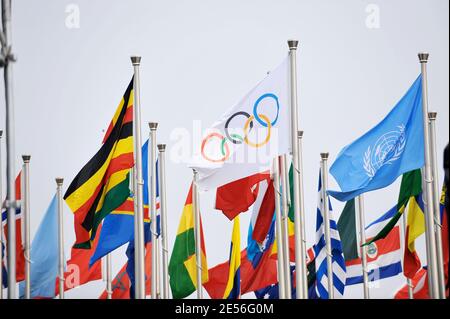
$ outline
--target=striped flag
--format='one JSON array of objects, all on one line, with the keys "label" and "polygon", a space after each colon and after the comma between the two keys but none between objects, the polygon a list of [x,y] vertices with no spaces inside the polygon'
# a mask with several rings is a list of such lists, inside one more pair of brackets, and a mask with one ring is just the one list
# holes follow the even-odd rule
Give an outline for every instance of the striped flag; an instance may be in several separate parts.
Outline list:
[{"label": "striped flag", "polygon": [[74,213],[76,240],[74,247],[79,248],[90,248],[98,227],[104,217],[121,205],[128,197],[130,193],[129,186],[129,170],[134,165],[133,152],[133,78],[127,88],[105,135],[101,148],[81,170],[74,179],[68,188],[64,196],[66,203]]},{"label": "striped flag", "polygon": [[228,279],[224,294],[222,299],[240,299],[241,293],[241,289],[240,266],[241,262],[240,243],[240,219],[237,215],[234,220],[231,245],[230,250],[229,268]]},{"label": "striped flag", "polygon": [[319,173],[319,185],[318,190],[319,198],[317,211],[316,234],[316,245],[314,246],[315,254],[316,275],[317,293],[321,299],[328,299],[329,297],[328,291],[327,258],[324,223],[324,217],[323,215],[325,200],[329,206],[330,236],[331,242],[332,264],[334,292],[335,298],[342,298],[344,294],[346,275],[346,267],[339,234],[336,222],[333,216],[331,203],[328,195],[323,199],[322,190],[321,177]]},{"label": "striped flag", "polygon": [[[24,250],[22,240],[22,213],[20,207],[16,209],[16,282],[24,281],[25,277],[25,265]],[[4,230],[1,232],[2,238],[2,247],[0,247],[3,251],[3,259],[0,263],[2,268],[1,270],[3,274],[3,283],[0,283],[0,288],[2,284],[6,289],[8,285],[7,278],[7,245],[8,235],[7,214],[6,210],[1,213],[1,226]],[[15,190],[16,200],[19,204],[21,201],[21,179],[22,175],[20,171],[16,178],[15,183]]]}]

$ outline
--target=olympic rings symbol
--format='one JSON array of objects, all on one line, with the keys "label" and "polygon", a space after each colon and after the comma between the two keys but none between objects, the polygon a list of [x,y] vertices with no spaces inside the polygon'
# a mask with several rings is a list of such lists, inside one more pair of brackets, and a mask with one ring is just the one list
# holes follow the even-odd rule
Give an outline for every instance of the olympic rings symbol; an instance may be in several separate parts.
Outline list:
[{"label": "olympic rings symbol", "polygon": [[[209,161],[215,163],[225,162],[230,157],[230,149],[227,143],[228,141],[234,144],[240,144],[244,143],[255,148],[259,148],[265,145],[270,141],[271,135],[271,128],[276,124],[278,120],[280,107],[278,97],[272,93],[266,93],[259,97],[254,104],[253,109],[253,114],[251,115],[244,111],[239,111],[233,114],[226,120],[224,128],[224,135],[217,132],[209,133],[203,140],[201,146],[201,153],[204,158]],[[258,112],[259,104],[266,99],[270,99],[274,101],[276,106],[276,114],[275,119],[271,121],[266,115]],[[267,128],[267,134],[263,141],[259,142],[253,142],[249,140],[249,134],[254,127],[254,120],[262,126]],[[220,144],[221,157],[217,158],[212,158],[205,154],[205,149],[212,139],[217,139]],[[243,128],[243,136],[238,134],[229,132],[229,127],[232,120],[237,117],[242,117],[247,118]]]}]

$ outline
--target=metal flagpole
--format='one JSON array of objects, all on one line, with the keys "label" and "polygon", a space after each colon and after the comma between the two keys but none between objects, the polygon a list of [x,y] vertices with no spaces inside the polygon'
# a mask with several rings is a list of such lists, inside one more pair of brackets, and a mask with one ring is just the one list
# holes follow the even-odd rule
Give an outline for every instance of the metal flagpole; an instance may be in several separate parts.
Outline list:
[{"label": "metal flagpole", "polygon": [[[368,272],[367,257],[367,246],[361,246],[361,257],[362,263],[363,283],[364,299],[370,299],[369,288]],[[365,224],[364,201],[364,195],[362,194],[358,196],[359,231],[360,235],[360,244],[363,245],[366,243]]]},{"label": "metal flagpole", "polygon": [[428,53],[419,53],[418,56],[421,64],[422,84],[422,107],[423,117],[424,139],[425,167],[424,165],[425,180],[424,195],[426,236],[427,248],[427,259],[430,297],[433,299],[439,298],[439,289],[436,260],[436,242],[434,228],[433,190],[431,154],[430,149],[430,143],[428,113],[428,99],[427,76],[427,63],[429,55]]},{"label": "metal flagpole", "polygon": [[195,170],[193,170],[192,196],[194,216],[194,224],[195,242],[196,264],[196,273],[197,295],[197,299],[203,299],[202,274],[202,261],[201,242],[200,219],[200,205],[199,198],[198,189],[196,184],[198,180],[198,172]]},{"label": "metal flagpole", "polygon": [[323,220],[325,232],[326,251],[327,257],[327,271],[328,291],[329,299],[334,299],[333,269],[332,266],[332,256],[331,243],[330,228],[329,207],[327,199],[328,199],[327,193],[328,187],[328,173],[327,162],[329,153],[321,153],[321,182],[322,186],[323,214]]},{"label": "metal flagpole", "polygon": [[306,262],[306,255],[307,257],[306,248],[306,242],[305,219],[304,194],[303,175],[303,166],[302,145],[303,131],[297,131],[299,160],[298,158],[298,171],[296,171],[299,177],[300,184],[299,197],[301,213],[300,217],[301,237],[300,258],[303,262],[300,263],[301,269],[300,267],[301,280],[305,283],[303,286],[303,295],[305,299],[308,299],[307,271]]},{"label": "metal flagpole", "polygon": [[166,144],[158,144],[159,155],[158,159],[159,171],[159,185],[160,201],[161,229],[162,251],[162,271],[163,293],[162,297],[165,299],[169,299],[170,297],[169,280],[168,269],[168,242],[167,219],[167,212],[166,189],[166,183],[165,160],[165,154]]},{"label": "metal flagpole", "polygon": [[31,264],[30,255],[30,192],[29,169],[29,165],[31,157],[30,155],[22,155],[23,162],[23,179],[22,204],[21,208],[24,216],[24,227],[25,231],[24,242],[25,273],[25,299],[31,299],[31,285],[30,268]]},{"label": "metal flagpole", "polygon": [[0,61],[0,66],[4,67],[5,102],[6,110],[6,140],[7,184],[7,189],[5,205],[7,210],[8,236],[7,246],[8,282],[8,298],[13,299],[17,298],[16,293],[16,243],[15,239],[16,235],[16,229],[15,224],[17,203],[15,199],[15,165],[14,116],[13,95],[12,66],[11,62],[15,62],[15,58],[12,53],[11,42],[12,37],[11,30],[11,0],[2,0],[2,18],[3,32],[0,32],[0,39],[2,46]]},{"label": "metal flagpole", "polygon": [[[287,178],[285,154],[284,156],[279,156],[279,162],[281,182],[281,186],[282,192],[281,191],[282,205],[281,215],[282,227],[282,250],[284,262],[283,267],[284,267],[285,281],[285,299],[292,299],[291,286],[291,280],[289,247],[288,230],[288,213],[289,211],[287,199],[287,194],[288,190],[286,176]],[[281,250],[278,251],[281,252]]]},{"label": "metal flagpole", "polygon": [[[2,142],[3,130],[0,130],[0,269],[2,269],[3,265],[3,229],[2,216],[1,218],[3,211],[3,192],[2,183],[3,179],[2,170],[3,170],[2,165]],[[4,271],[0,270],[0,300],[4,299],[3,298],[3,272]]]},{"label": "metal flagpole", "polygon": [[[300,182],[298,173],[299,169],[299,153],[297,141],[298,121],[297,92],[296,56],[298,41],[296,40],[289,40],[288,44],[290,52],[290,99],[291,133],[291,141],[292,161],[294,169],[298,174],[293,174],[294,198],[292,198],[294,206],[295,250],[295,261],[296,269],[302,269],[302,267],[306,267],[306,259],[301,257],[301,242],[300,199]],[[296,276],[296,295],[297,299],[305,299],[303,284],[307,284],[303,281],[301,276]]]},{"label": "metal flagpole", "polygon": [[[414,299],[413,291],[413,287],[412,280],[409,278],[405,276],[406,277],[408,292],[408,299]],[[406,217],[407,219],[406,212],[404,212],[402,218],[403,228],[402,226],[403,232],[403,238],[405,238],[406,234],[407,222]],[[403,249],[407,249],[407,244],[404,239],[403,244]],[[401,266],[404,267],[404,265]]]},{"label": "metal flagpole", "polygon": [[428,115],[430,127],[430,146],[431,160],[433,179],[433,201],[434,213],[435,231],[436,245],[437,255],[436,253],[437,261],[437,272],[439,288],[439,298],[444,299],[446,298],[445,276],[443,252],[440,209],[440,195],[438,181],[439,183],[439,178],[437,166],[436,127],[436,122],[437,112],[429,112]]},{"label": "metal flagpole", "polygon": [[112,264],[111,257],[112,259],[111,253],[110,253],[106,255],[106,285],[107,299],[112,299]]},{"label": "metal flagpole", "polygon": [[142,153],[141,149],[142,145],[141,136],[140,86],[139,68],[141,59],[140,56],[132,56],[131,59],[134,70],[134,77],[133,86],[134,96],[133,115],[134,137],[134,154],[135,164],[134,168],[135,190],[134,198],[136,211],[135,212],[135,299],[145,299],[145,267],[144,252],[145,248],[144,237],[144,225],[143,202],[143,188],[142,157]]},{"label": "metal flagpole", "polygon": [[64,238],[63,207],[62,186],[63,182],[63,178],[59,177],[55,179],[57,184],[57,191],[58,213],[58,261],[59,293],[59,299],[64,299],[64,281],[65,283],[64,274]]},{"label": "metal flagpole", "polygon": [[157,232],[157,228],[156,195],[156,130],[159,123],[151,122],[147,124],[149,124],[150,131],[149,142],[149,157],[150,197],[150,204],[151,236],[151,240],[152,244],[151,249],[151,267],[152,271],[151,278],[151,299],[157,299],[158,295],[157,291],[158,271],[157,255],[158,255]]},{"label": "metal flagpole", "polygon": [[273,185],[275,192],[275,212],[276,218],[275,222],[276,230],[277,257],[277,271],[279,287],[279,299],[286,299],[286,291],[285,287],[286,279],[284,268],[283,243],[282,236],[281,209],[280,205],[281,201],[280,186],[279,162],[277,157],[273,161]]}]

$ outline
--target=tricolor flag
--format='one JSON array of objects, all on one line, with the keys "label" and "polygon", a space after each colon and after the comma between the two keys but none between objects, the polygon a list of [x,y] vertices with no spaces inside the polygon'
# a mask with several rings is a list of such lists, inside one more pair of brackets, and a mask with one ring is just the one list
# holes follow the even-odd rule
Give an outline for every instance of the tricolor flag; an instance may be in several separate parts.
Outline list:
[{"label": "tricolor flag", "polygon": [[[402,254],[400,242],[400,230],[397,224],[385,238],[372,243],[366,248],[368,273],[369,281],[374,281],[395,276],[402,272]],[[348,260],[346,257],[346,285],[350,285],[363,283],[362,264],[361,257]],[[366,228],[366,236],[368,241],[375,236],[389,221],[396,213],[397,211],[395,206],[382,216],[370,224]],[[355,234],[356,236],[356,229],[354,229]],[[358,249],[359,245],[354,248]]]},{"label": "tricolor flag", "polygon": [[316,278],[317,292],[321,299],[329,299],[328,282],[327,257],[325,234],[325,228],[323,212],[326,204],[329,208],[330,236],[331,243],[332,265],[334,296],[336,298],[343,298],[346,279],[346,267],[339,234],[333,214],[330,200],[328,195],[323,199],[321,177],[319,173],[319,185],[318,189],[319,199],[317,211],[316,234],[316,243],[314,247],[315,253]]},{"label": "tricolor flag", "polygon": [[233,223],[232,239],[231,244],[230,250],[229,267],[228,279],[224,294],[222,299],[240,299],[241,293],[241,285],[240,266],[241,262],[240,243],[240,220],[239,216],[236,216]]},{"label": "tricolor flag", "polygon": [[269,170],[275,157],[289,152],[290,139],[289,92],[289,60],[287,56],[278,67],[271,72],[242,99],[215,122],[198,143],[199,148],[195,150],[190,166],[199,172],[198,187],[204,190],[212,189],[254,174]]},{"label": "tricolor flag", "polygon": [[102,220],[124,202],[130,194],[129,185],[129,170],[134,165],[133,152],[133,78],[128,86],[105,135],[100,149],[88,163],[84,166],[71,183],[64,196],[66,203],[74,213],[76,240],[74,247],[79,248],[91,248],[91,243]]},{"label": "tricolor flag", "polygon": [[[16,208],[16,213],[16,271],[16,282],[24,281],[25,277],[25,264],[24,251],[22,239],[22,213],[20,208]],[[1,283],[6,289],[8,285],[7,276],[8,269],[7,268],[7,247],[8,235],[7,214],[7,210],[3,210],[1,216],[1,226],[4,230],[1,232],[2,238],[2,243],[3,247],[0,247],[0,249],[3,249],[3,259],[0,263],[2,268],[3,278],[3,283]],[[16,200],[20,205],[21,199],[21,179],[22,175],[20,171],[16,178],[15,183],[15,192]],[[5,206],[3,204],[2,208]]]},{"label": "tricolor flag", "polygon": [[[196,255],[195,242],[194,219],[194,214],[192,202],[192,184],[191,186],[183,210],[169,264],[170,284],[173,298],[178,299],[187,297],[197,289]],[[201,252],[202,270],[202,283],[208,282],[208,270],[202,224],[200,219]]]}]

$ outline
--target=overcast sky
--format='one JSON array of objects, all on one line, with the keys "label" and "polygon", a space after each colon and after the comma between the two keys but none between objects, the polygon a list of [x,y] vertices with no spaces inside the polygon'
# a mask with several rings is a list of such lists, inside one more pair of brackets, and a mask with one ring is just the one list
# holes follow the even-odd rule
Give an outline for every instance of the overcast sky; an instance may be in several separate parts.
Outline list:
[{"label": "overcast sky", "polygon": [[[420,72],[417,52],[429,51],[429,108],[438,112],[437,127],[438,164],[442,168],[442,151],[449,140],[449,41],[448,1],[388,0],[299,1],[237,0],[218,1],[196,0],[185,1],[53,0],[30,1],[16,0],[13,4],[12,19],[13,51],[18,59],[14,66],[14,90],[17,172],[22,162],[20,155],[31,154],[31,230],[33,236],[56,189],[55,176],[65,177],[65,188],[81,168],[98,150],[107,127],[133,72],[129,56],[135,54],[142,55],[141,77],[142,131],[145,138],[148,134],[147,121],[159,121],[158,142],[167,143],[170,154],[174,129],[183,128],[192,131],[194,121],[200,121],[205,129],[232,106],[287,55],[286,39],[299,39],[298,62],[299,123],[304,132],[304,167],[305,171],[306,227],[308,247],[315,242],[314,230],[320,152],[330,152],[330,165],[341,148],[378,123],[404,94]],[[209,266],[213,266],[228,259],[232,225],[220,212],[213,210],[214,192],[200,196]],[[172,248],[181,212],[192,176],[191,171],[185,164],[169,161],[167,165],[169,224],[169,244]],[[396,204],[399,185],[398,181],[387,189],[365,195],[367,224]],[[98,281],[68,292],[66,297],[97,298],[104,288],[104,282]],[[373,297],[389,297],[404,280],[402,276],[380,282],[380,287],[370,289]],[[72,212],[65,206],[65,244],[67,257],[74,238]],[[113,254],[114,275],[126,261],[123,248]],[[346,289],[346,297],[362,298],[361,285]],[[1,84],[0,130],[5,127],[3,88]],[[250,213],[241,220],[244,247]],[[421,258],[425,262],[423,237],[418,246]],[[333,201],[337,219],[343,205]],[[330,177],[330,188],[337,188],[335,181]],[[3,144],[3,166],[5,170],[5,149]],[[444,173],[439,169],[441,185]]]}]

